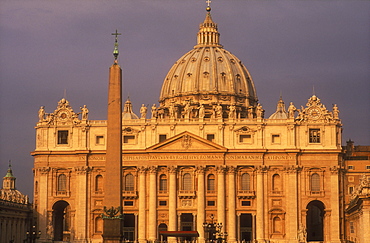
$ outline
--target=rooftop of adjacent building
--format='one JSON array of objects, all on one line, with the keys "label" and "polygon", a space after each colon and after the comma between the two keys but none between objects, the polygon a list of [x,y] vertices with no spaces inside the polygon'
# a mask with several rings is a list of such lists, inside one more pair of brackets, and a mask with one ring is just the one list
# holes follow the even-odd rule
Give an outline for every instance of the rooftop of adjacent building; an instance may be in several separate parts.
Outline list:
[{"label": "rooftop of adjacent building", "polygon": [[350,139],[346,142],[346,145],[342,147],[345,154],[345,159],[348,160],[370,160],[370,146],[368,145],[354,145],[355,142]]}]

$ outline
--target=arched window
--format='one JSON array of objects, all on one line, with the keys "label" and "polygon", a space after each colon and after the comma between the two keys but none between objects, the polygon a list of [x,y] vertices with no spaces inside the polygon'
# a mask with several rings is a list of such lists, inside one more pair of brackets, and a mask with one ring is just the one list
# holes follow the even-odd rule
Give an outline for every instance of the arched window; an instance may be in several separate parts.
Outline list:
[{"label": "arched window", "polygon": [[[167,231],[168,229],[167,225],[163,223],[161,223],[158,227],[158,233],[162,231]],[[158,239],[161,239],[162,236],[164,238],[162,238],[165,243],[167,240],[167,235],[160,235],[159,234]]]},{"label": "arched window", "polygon": [[167,176],[164,174],[163,173],[160,177],[159,182],[159,190],[163,192],[167,192]]},{"label": "arched window", "polygon": [[311,175],[311,191],[320,191],[320,178],[319,174],[315,173]]},{"label": "arched window", "polygon": [[66,191],[67,188],[66,183],[66,175],[64,174],[60,174],[58,177],[58,188],[57,188],[59,192],[63,192]]},{"label": "arched window", "polygon": [[101,217],[97,217],[96,219],[95,217],[95,233],[102,233],[103,229],[103,219]]},{"label": "arched window", "polygon": [[243,173],[241,177],[241,190],[249,191],[251,189],[250,182],[250,175],[247,173]]},{"label": "arched window", "polygon": [[272,187],[273,191],[280,191],[282,190],[281,185],[281,180],[280,175],[276,174],[274,174],[272,178]]},{"label": "arched window", "polygon": [[183,180],[182,187],[183,190],[190,190],[194,189],[192,187],[192,179],[190,174],[189,173],[185,173],[183,176]]},{"label": "arched window", "polygon": [[134,176],[131,174],[127,174],[125,177],[125,191],[134,191]]},{"label": "arched window", "polygon": [[103,191],[103,179],[102,175],[97,175],[95,179],[95,191],[99,191],[99,192]]},{"label": "arched window", "polygon": [[211,175],[208,175],[207,182],[207,190],[210,191],[214,191],[215,189],[215,176],[213,174],[209,174]]}]

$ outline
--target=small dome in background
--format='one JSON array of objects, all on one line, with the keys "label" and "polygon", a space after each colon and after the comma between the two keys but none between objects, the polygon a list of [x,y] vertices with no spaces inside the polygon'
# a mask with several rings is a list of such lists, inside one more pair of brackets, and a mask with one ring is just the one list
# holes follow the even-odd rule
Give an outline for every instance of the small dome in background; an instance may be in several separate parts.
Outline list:
[{"label": "small dome in background", "polygon": [[272,114],[269,118],[270,119],[287,119],[288,117],[288,113],[286,111],[285,104],[281,96],[277,104],[277,107],[276,112]]}]

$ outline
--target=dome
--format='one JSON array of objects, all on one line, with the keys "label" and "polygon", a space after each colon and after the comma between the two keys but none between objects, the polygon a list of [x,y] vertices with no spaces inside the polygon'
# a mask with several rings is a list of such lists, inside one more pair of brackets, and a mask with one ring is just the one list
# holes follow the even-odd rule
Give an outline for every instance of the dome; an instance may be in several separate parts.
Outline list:
[{"label": "dome", "polygon": [[281,96],[277,104],[277,107],[276,112],[272,114],[269,118],[270,119],[287,119],[288,117],[288,115],[285,108],[285,104]]},{"label": "dome", "polygon": [[124,109],[122,114],[122,118],[123,120],[138,119],[138,117],[132,110],[132,104],[129,98],[128,98],[124,105]]},{"label": "dome", "polygon": [[255,108],[257,104],[257,97],[256,92],[252,78],[247,69],[237,57],[225,49],[219,43],[219,35],[217,25],[212,20],[209,8],[204,22],[200,24],[200,28],[198,34],[198,43],[193,49],[181,57],[172,67],[166,76],[163,83],[159,100],[160,106],[165,109],[173,104],[180,106],[184,106],[190,102],[192,106],[204,105],[206,109],[210,110],[216,105],[221,105],[225,111],[229,105],[235,105],[241,113],[251,107]]}]

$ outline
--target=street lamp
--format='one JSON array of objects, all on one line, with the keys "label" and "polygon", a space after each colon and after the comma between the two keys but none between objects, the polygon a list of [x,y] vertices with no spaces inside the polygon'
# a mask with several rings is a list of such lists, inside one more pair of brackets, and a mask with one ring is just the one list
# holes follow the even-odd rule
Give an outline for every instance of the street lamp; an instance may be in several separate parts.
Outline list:
[{"label": "street lamp", "polygon": [[210,217],[211,219],[211,223],[204,222],[203,225],[204,231],[207,232],[208,232],[208,242],[213,243],[219,243],[226,242],[227,234],[227,232],[223,232],[221,231],[223,226],[222,223],[216,223],[213,221],[214,217],[214,216],[212,213]]},{"label": "street lamp", "polygon": [[37,238],[38,239],[39,239],[41,235],[41,231],[36,232],[36,226],[34,225],[33,224],[31,232],[29,231],[26,232],[26,237],[27,237],[24,241],[28,243],[35,243]]}]

